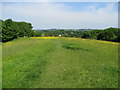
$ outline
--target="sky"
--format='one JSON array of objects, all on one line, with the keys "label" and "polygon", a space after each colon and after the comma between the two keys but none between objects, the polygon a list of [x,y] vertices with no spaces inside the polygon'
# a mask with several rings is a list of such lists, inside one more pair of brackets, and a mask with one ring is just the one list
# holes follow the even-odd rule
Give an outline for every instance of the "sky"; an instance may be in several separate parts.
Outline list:
[{"label": "sky", "polygon": [[118,9],[117,2],[49,2],[49,0],[44,1],[46,2],[8,2],[8,1],[0,3],[0,7],[2,7],[2,16],[0,16],[3,20],[9,19],[9,18],[13,20],[14,21],[23,21],[32,23],[32,24],[34,28],[32,29],[49,29],[53,28],[70,29],[79,29],[83,28],[90,29],[102,29],[112,27],[118,27]]}]

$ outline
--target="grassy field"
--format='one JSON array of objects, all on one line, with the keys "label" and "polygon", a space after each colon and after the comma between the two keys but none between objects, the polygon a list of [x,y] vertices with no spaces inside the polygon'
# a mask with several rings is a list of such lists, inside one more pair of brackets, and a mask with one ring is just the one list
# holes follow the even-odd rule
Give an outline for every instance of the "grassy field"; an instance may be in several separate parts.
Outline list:
[{"label": "grassy field", "polygon": [[3,79],[3,88],[113,88],[118,87],[118,44],[116,43],[104,41],[90,40],[85,39],[69,38],[47,37],[44,37],[40,38],[22,38],[11,41],[3,44],[2,48],[3,50],[3,56],[2,54],[3,60],[3,67],[2,65],[3,73],[2,75]]}]

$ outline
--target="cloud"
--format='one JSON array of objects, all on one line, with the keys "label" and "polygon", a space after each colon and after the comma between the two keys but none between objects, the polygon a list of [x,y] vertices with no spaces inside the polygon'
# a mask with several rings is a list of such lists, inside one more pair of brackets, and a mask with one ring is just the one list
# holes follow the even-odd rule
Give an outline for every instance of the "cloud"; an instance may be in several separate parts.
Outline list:
[{"label": "cloud", "polygon": [[51,2],[53,0],[2,0],[2,2]]},{"label": "cloud", "polygon": [[2,18],[2,3],[0,3],[0,18]]},{"label": "cloud", "polygon": [[97,8],[97,5],[91,5],[85,6],[85,10],[83,11],[74,11],[69,9],[73,8],[69,6],[64,3],[13,3],[9,4],[3,4],[3,17],[4,19],[11,18],[14,20],[22,20],[27,21],[32,23],[34,28],[36,29],[43,28],[105,28],[115,26],[117,27],[117,13],[114,9],[115,3],[108,3],[105,7],[101,7]]},{"label": "cloud", "polygon": [[119,2],[119,0],[0,0],[3,2]]}]

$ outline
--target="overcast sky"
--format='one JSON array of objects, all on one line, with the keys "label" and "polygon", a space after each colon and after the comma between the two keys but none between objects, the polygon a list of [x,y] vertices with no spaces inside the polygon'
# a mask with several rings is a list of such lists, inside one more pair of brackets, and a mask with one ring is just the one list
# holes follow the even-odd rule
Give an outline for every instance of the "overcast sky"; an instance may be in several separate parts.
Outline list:
[{"label": "overcast sky", "polygon": [[2,5],[2,19],[4,20],[10,18],[15,21],[24,21],[32,23],[34,29],[40,29],[59,28],[72,29],[87,28],[100,28],[117,27],[118,25],[118,11],[117,2],[49,2],[46,0],[46,2],[3,2]]}]

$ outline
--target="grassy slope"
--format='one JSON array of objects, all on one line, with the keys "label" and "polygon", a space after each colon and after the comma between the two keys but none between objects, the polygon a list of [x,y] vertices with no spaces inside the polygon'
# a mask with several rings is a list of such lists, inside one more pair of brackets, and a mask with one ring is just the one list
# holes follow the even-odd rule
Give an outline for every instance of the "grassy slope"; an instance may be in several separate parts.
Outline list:
[{"label": "grassy slope", "polygon": [[24,38],[20,38],[22,39],[14,40],[14,41],[3,44],[3,88],[9,88],[7,87],[16,88],[14,87],[21,88],[19,87],[26,88],[30,87],[35,88],[52,88],[50,87],[57,88],[79,88],[77,87],[83,88],[106,87],[117,87],[118,79],[118,70],[118,63],[117,65],[118,59],[118,49],[117,44],[100,42],[95,40],[73,39],[66,38],[50,39],[40,39]]}]

